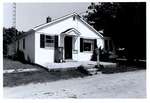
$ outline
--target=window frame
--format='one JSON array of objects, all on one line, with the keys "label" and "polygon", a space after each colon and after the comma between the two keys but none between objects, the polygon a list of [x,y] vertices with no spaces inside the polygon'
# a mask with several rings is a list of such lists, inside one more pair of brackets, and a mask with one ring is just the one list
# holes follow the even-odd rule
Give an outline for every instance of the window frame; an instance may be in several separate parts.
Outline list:
[{"label": "window frame", "polygon": [[[54,48],[55,44],[55,36],[51,35],[41,34],[42,35],[44,35],[44,39],[43,37],[44,40],[41,39],[41,36],[40,37],[40,48],[47,48],[47,49]],[[44,46],[42,47],[41,46],[41,42],[44,42]]]},{"label": "window frame", "polygon": [[[44,41],[45,45],[45,48],[54,48],[55,42],[55,37],[54,36],[46,35],[45,36],[45,43]],[[51,38],[48,38],[49,37]],[[48,43],[48,41],[49,41],[49,42]],[[53,42],[52,43],[52,41],[53,41]]]},{"label": "window frame", "polygon": [[[83,52],[93,52],[94,48],[94,39],[84,39],[83,37]],[[90,43],[91,45],[90,50],[85,50],[85,46],[84,48],[85,44],[86,43]]]}]

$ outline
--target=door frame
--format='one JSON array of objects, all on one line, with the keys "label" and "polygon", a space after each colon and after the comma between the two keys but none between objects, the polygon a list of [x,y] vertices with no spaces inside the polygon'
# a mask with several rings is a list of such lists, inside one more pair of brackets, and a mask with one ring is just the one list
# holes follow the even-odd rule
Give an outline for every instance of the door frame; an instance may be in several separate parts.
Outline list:
[{"label": "door frame", "polygon": [[[72,43],[73,37],[72,36],[65,36],[64,39],[64,59],[73,59],[73,55],[72,50],[73,46]],[[72,39],[68,42],[71,42],[71,48],[69,47],[70,48],[66,48],[66,37],[69,39],[69,38]],[[70,52],[70,58],[66,58],[66,53],[67,53],[66,49],[71,49]]]}]

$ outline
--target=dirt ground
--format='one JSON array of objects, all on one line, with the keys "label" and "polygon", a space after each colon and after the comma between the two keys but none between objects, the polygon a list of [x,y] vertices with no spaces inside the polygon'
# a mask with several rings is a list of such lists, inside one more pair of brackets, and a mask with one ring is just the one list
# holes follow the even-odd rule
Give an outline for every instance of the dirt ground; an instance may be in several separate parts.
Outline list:
[{"label": "dirt ground", "polygon": [[41,99],[60,98],[86,98],[90,99],[95,98],[99,99],[106,98],[132,98],[137,99],[142,98],[146,98],[146,71],[144,70],[137,70],[139,71],[126,72],[120,73],[106,74],[102,74],[100,71],[98,74],[81,78],[80,77],[76,78],[72,78],[59,80],[51,82],[34,83],[26,84],[28,85],[23,85],[12,87],[4,87],[4,98],[15,99]]}]

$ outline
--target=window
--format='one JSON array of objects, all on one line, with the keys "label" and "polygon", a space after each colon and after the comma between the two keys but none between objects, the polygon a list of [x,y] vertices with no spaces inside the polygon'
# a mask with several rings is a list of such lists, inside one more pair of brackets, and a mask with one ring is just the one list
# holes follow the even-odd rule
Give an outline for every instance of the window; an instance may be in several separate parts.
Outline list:
[{"label": "window", "polygon": [[54,36],[52,36],[41,34],[40,37],[40,47],[43,48],[47,48],[54,47],[54,38],[55,40]]},{"label": "window", "polygon": [[25,37],[23,40],[23,49],[25,49]]},{"label": "window", "polygon": [[54,47],[54,36],[50,36],[46,35],[45,47]]},{"label": "window", "polygon": [[94,40],[90,39],[83,39],[83,51],[93,51],[94,49]]}]

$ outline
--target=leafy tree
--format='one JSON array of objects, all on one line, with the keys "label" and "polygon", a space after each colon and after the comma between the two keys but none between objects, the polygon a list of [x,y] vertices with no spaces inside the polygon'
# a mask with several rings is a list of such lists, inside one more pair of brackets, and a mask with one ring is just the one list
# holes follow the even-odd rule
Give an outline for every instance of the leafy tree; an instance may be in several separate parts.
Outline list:
[{"label": "leafy tree", "polygon": [[21,32],[16,29],[12,27],[13,28],[3,28],[3,54],[6,55],[7,55],[8,49],[8,44],[9,44],[16,40],[17,38],[17,36],[22,35],[24,32],[23,31]]},{"label": "leafy tree", "polygon": [[140,59],[138,58],[145,59],[146,57],[146,3],[144,2],[133,2],[127,3],[129,2],[124,3],[116,2],[110,3],[112,2],[106,2],[102,3],[91,3],[90,7],[89,5],[87,12],[87,15],[84,15],[84,16],[88,23],[92,25],[96,30],[104,30],[104,36],[107,36],[112,37],[116,47],[118,48],[122,47],[126,49],[127,51],[128,59]]},{"label": "leafy tree", "polygon": [[100,30],[104,30],[105,34],[103,35],[107,35],[110,34],[105,32],[110,32],[110,31],[106,29],[108,29],[110,24],[113,24],[116,17],[117,11],[119,7],[119,3],[109,3],[105,2],[107,3],[90,3],[92,4],[88,7],[87,14],[88,15],[84,15],[84,16],[89,24],[93,26],[95,29],[99,31]]}]

